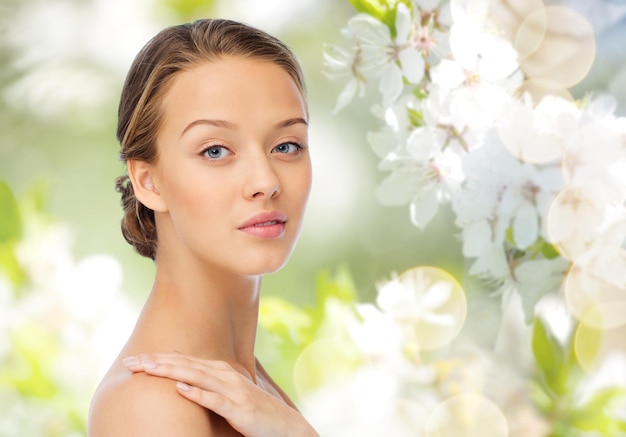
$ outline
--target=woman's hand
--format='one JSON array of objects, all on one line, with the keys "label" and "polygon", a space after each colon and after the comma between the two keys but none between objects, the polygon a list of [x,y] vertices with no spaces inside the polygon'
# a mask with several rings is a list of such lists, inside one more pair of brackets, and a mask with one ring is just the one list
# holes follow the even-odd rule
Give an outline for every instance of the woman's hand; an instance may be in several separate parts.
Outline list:
[{"label": "woman's hand", "polygon": [[124,359],[124,363],[131,372],[144,372],[151,375],[168,378],[177,381],[177,389],[181,395],[223,417],[237,431],[247,437],[280,437],[284,436],[319,437],[315,431],[300,413],[281,400],[263,390],[226,362],[204,360],[176,353],[160,353],[156,354],[143,354]]}]

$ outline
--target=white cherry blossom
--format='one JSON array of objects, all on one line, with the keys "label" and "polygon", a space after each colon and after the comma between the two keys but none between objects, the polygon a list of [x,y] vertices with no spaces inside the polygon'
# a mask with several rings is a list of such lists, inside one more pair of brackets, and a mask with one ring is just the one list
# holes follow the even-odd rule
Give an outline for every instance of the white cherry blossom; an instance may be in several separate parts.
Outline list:
[{"label": "white cherry blossom", "polygon": [[423,320],[436,325],[448,325],[453,323],[452,317],[445,314],[439,314],[435,311],[451,297],[452,285],[444,282],[424,283],[411,275],[402,280],[396,276],[389,281],[379,287],[377,303],[384,312],[401,321],[416,321]]},{"label": "white cherry blossom", "polygon": [[348,51],[336,46],[327,46],[323,54],[324,57],[325,73],[330,79],[336,79],[345,77],[349,77],[348,82],[339,95],[333,113],[336,113],[349,104],[356,95],[363,97],[366,80],[359,70],[360,66],[360,50],[357,46]]},{"label": "white cherry blossom", "polygon": [[465,321],[467,307],[464,291],[452,276],[441,270],[433,267],[416,267],[405,272],[398,276],[393,274],[391,279],[378,285],[378,292],[376,303],[383,313],[388,315],[403,329],[407,351],[417,354],[422,350],[428,350],[442,347],[450,343],[458,334]]},{"label": "white cherry blossom", "polygon": [[591,179],[602,183],[609,191],[623,191],[623,187],[619,187],[620,182],[612,180],[612,174],[608,169],[624,161],[622,149],[626,136],[615,131],[601,121],[594,121],[580,127],[573,135],[563,158],[563,169],[564,175],[569,185],[578,185],[588,183]]},{"label": "white cherry blossom", "polygon": [[509,283],[505,287],[510,287],[509,292],[515,291],[520,296],[526,322],[529,324],[536,315],[537,306],[541,299],[547,296],[559,293],[564,279],[570,265],[568,261],[560,257],[550,259],[542,259],[526,260],[521,262],[513,268]]},{"label": "white cherry blossom", "polygon": [[347,328],[351,337],[362,352],[371,360],[378,363],[382,361],[397,361],[402,350],[402,333],[398,326],[389,315],[382,312],[372,304],[362,304],[357,306],[357,310],[360,320],[352,319],[348,319]]},{"label": "white cherry blossom", "polygon": [[[569,309],[563,305],[562,312],[571,336],[573,314],[586,324],[623,323],[624,264],[626,243],[626,118],[615,116],[616,100],[610,96],[586,96],[576,101],[569,93],[540,94],[533,91],[538,79],[527,77],[528,70],[519,68],[518,54],[510,40],[516,29],[498,27],[508,19],[502,13],[530,13],[534,6],[491,0],[412,0],[410,9],[398,1],[394,38],[384,24],[372,16],[362,16],[351,23],[351,31],[359,49],[359,74],[368,79],[377,79],[382,102],[374,112],[385,125],[366,135],[380,162],[379,169],[388,173],[376,190],[377,199],[386,206],[408,205],[411,222],[420,230],[426,229],[442,204],[450,200],[463,256],[471,262],[466,272],[478,278],[478,285],[502,299],[502,318],[508,317],[510,307],[515,306],[516,325],[520,330],[513,338],[504,330],[496,338],[500,345],[526,339],[532,322],[545,313],[545,303],[552,298],[569,300]],[[371,307],[361,337],[378,322],[391,320],[404,327],[404,354],[418,361],[425,356],[420,351],[449,344],[432,340],[461,318],[449,312],[449,287],[418,284],[416,277],[402,275],[378,285],[377,309]],[[524,392],[527,381],[522,378],[507,399],[500,387],[493,391],[495,404],[506,412],[512,436],[553,432],[552,423],[536,411]],[[466,389],[480,393],[476,386],[462,387],[450,374],[450,361],[439,360],[437,365],[451,391],[439,393],[448,396]],[[408,385],[407,376],[397,364],[404,361],[395,354],[395,374]],[[560,335],[563,327],[543,321],[550,335]],[[385,346],[377,339],[373,353],[380,363]],[[501,362],[489,369],[479,362],[476,368],[479,375],[502,367]],[[466,337],[444,349],[449,353],[470,338]],[[590,308],[603,315],[592,320],[585,311]],[[494,381],[479,379],[475,384],[488,386]],[[408,54],[421,59],[408,66]],[[400,56],[399,47],[414,47]],[[356,94],[356,81],[346,93]],[[398,338],[388,333],[394,345]]]},{"label": "white cherry blossom", "polygon": [[509,99],[511,94],[521,83],[521,76],[518,71],[517,54],[510,42],[486,30],[484,22],[486,14],[486,2],[468,1],[470,2],[452,2],[452,7],[454,22],[450,29],[450,47],[453,59],[445,59],[431,69],[432,84],[446,91],[446,97],[452,117],[453,125],[460,131],[466,126],[483,127],[492,125]]},{"label": "white cherry blossom", "polygon": [[533,107],[533,103],[527,93],[520,100],[514,99],[509,99],[503,108],[502,116],[497,121],[498,133],[503,144],[509,152],[522,161],[540,164],[547,164],[561,158],[578,126],[581,112],[575,103],[557,96],[546,96]]},{"label": "white cherry blossom", "polygon": [[403,92],[403,77],[410,83],[417,84],[423,79],[425,64],[422,53],[423,48],[418,48],[416,44],[423,43],[424,39],[417,35],[411,12],[404,3],[399,3],[396,8],[396,19],[395,24],[396,36],[392,37],[391,32],[387,26],[368,14],[359,14],[350,19],[343,33],[355,41],[355,45],[351,51],[347,51],[333,47],[328,48],[325,55],[325,61],[331,77],[349,72],[352,76],[338,99],[335,111],[339,110],[349,103],[368,78],[378,79],[378,86],[382,96],[383,106],[390,106]]},{"label": "white cherry blossom", "polygon": [[501,201],[498,206],[499,213],[505,217],[510,217],[513,231],[513,240],[515,247],[524,250],[534,243],[541,234],[545,235],[542,225],[547,216],[549,208],[557,194],[563,187],[562,175],[558,167],[537,168],[533,165],[520,163],[508,176],[506,188],[503,192]]},{"label": "white cherry blossom", "polygon": [[380,169],[392,171],[376,189],[376,195],[380,202],[387,205],[400,205],[409,204],[411,220],[416,227],[423,229],[434,218],[441,202],[450,197],[450,193],[457,189],[463,177],[461,167],[461,160],[459,156],[450,150],[438,151],[429,150],[437,143],[430,140],[437,136],[441,137],[443,132],[426,128],[419,128],[414,131],[408,140],[408,145],[405,149],[390,153],[380,165]]}]

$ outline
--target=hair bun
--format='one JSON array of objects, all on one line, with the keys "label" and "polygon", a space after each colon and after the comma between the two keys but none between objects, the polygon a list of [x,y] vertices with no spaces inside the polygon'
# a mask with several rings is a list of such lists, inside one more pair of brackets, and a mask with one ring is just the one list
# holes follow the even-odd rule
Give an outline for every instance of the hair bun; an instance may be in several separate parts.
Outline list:
[{"label": "hair bun", "polygon": [[115,188],[116,192],[123,194],[125,194],[128,189],[132,190],[132,184],[130,183],[130,179],[127,175],[123,175],[118,177],[115,179]]},{"label": "hair bun", "polygon": [[121,202],[124,212],[124,216],[121,223],[122,233],[127,242],[131,244],[139,254],[150,258],[154,260],[156,255],[156,226],[154,222],[154,215],[153,211],[141,204],[135,196],[132,184],[128,175],[123,175],[115,178],[115,188],[117,192],[121,193]]}]

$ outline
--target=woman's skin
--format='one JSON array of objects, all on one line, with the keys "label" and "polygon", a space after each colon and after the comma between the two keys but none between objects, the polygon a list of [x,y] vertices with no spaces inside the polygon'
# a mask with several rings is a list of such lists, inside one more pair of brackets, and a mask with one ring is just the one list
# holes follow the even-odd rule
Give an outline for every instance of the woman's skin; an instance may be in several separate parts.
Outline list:
[{"label": "woman's skin", "polygon": [[[98,389],[92,404],[89,435],[94,437],[131,436],[276,436],[317,435],[257,363],[254,353],[261,275],[278,270],[288,259],[298,235],[310,188],[311,168],[307,145],[307,113],[305,101],[291,77],[280,67],[270,62],[224,57],[176,74],[165,96],[162,108],[164,116],[157,138],[157,162],[128,161],[128,171],[137,198],[155,213],[158,238],[155,282],[132,335]],[[137,367],[157,375],[176,363],[192,370],[190,359],[177,355],[140,355],[148,351],[178,352],[193,357],[204,379],[201,386],[194,377],[186,379],[197,386],[182,395],[173,379],[151,376]],[[204,401],[193,397],[202,389]]]},{"label": "woman's skin", "polygon": [[[276,436],[285,435],[318,437],[317,433],[304,421],[301,415],[279,387],[272,385],[271,381],[260,365],[257,369],[257,375],[262,374],[265,378],[258,379],[264,387],[257,387],[247,378],[234,370],[227,364],[221,361],[202,360],[176,353],[168,354],[143,354],[124,359],[124,363],[132,372],[144,372],[150,375],[168,378],[177,381],[177,389],[182,396],[226,418],[230,425],[245,436]],[[292,407],[285,408],[285,401]]]}]

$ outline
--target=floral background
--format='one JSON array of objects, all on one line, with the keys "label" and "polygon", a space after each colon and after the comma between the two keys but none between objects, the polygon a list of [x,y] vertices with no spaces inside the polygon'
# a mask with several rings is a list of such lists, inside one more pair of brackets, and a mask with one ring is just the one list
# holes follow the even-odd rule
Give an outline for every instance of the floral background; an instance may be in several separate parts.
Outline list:
[{"label": "floral background", "polygon": [[124,75],[135,53],[160,27],[204,16],[221,16],[245,21],[274,33],[294,48],[304,66],[312,115],[311,134],[315,181],[302,239],[287,268],[264,279],[257,355],[324,436],[571,436],[626,435],[626,262],[625,249],[626,147],[626,3],[622,1],[373,0],[280,2],[276,1],[138,0],[131,2],[95,0],[0,0],[0,258],[0,436],[84,436],[90,394],[126,337],[150,285],[153,265],[133,253],[119,236],[120,209],[112,180],[121,172],[114,135],[116,105]]}]

